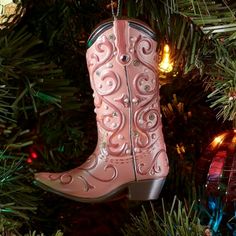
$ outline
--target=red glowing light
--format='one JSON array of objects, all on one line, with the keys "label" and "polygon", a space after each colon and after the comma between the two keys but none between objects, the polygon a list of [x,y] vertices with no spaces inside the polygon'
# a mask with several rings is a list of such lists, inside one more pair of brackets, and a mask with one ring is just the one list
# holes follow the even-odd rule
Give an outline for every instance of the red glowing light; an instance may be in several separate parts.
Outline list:
[{"label": "red glowing light", "polygon": [[36,159],[38,156],[36,152],[31,152],[31,157],[34,159]]}]

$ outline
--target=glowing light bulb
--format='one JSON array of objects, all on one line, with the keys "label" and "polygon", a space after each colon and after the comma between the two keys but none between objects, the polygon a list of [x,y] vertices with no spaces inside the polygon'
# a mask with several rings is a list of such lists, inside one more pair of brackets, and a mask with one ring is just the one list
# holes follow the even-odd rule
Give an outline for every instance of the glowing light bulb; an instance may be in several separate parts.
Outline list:
[{"label": "glowing light bulb", "polygon": [[224,140],[226,135],[228,134],[226,133],[224,133],[220,135],[215,137],[211,144],[211,146],[213,149],[217,147],[218,145],[222,145],[221,144]]},{"label": "glowing light bulb", "polygon": [[219,136],[215,138],[214,141],[216,143],[221,143],[222,141],[222,137]]},{"label": "glowing light bulb", "polygon": [[163,55],[161,63],[160,62],[159,67],[160,71],[167,73],[171,72],[173,69],[173,63],[171,63],[170,58],[170,49],[168,45],[166,44],[164,47]]},{"label": "glowing light bulb", "polygon": [[31,152],[31,157],[34,159],[36,159],[38,156],[36,152]]}]

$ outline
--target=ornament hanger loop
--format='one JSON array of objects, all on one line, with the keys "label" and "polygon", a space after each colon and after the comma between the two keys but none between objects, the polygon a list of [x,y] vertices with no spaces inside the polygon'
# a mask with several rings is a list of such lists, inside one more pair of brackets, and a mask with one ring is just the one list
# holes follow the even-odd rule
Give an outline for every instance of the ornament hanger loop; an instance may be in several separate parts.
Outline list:
[{"label": "ornament hanger loop", "polygon": [[111,1],[111,7],[112,15],[115,19],[116,18],[120,15],[120,7],[121,3],[120,5],[120,0],[117,1],[117,10],[115,15],[114,6],[116,5],[114,1],[112,0]]}]

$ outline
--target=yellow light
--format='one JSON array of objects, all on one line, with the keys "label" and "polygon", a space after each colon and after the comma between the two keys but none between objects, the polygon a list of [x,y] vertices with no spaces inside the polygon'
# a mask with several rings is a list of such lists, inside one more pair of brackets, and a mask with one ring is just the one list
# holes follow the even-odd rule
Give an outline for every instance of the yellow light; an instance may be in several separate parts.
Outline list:
[{"label": "yellow light", "polygon": [[220,135],[216,137],[215,137],[211,144],[211,147],[214,149],[215,148],[219,145],[224,141],[225,137],[227,134],[228,133],[224,133]]},{"label": "yellow light", "polygon": [[222,137],[219,136],[215,138],[214,141],[214,142],[218,144],[222,142]]},{"label": "yellow light", "polygon": [[169,54],[170,49],[168,45],[166,44],[164,47],[163,55],[161,63],[160,62],[159,67],[160,71],[167,73],[171,72],[173,69],[173,63],[171,63],[170,58],[170,52]]},{"label": "yellow light", "polygon": [[176,149],[178,154],[180,155],[185,153],[185,148],[183,144],[182,143],[180,144],[176,144]]},{"label": "yellow light", "polygon": [[[235,144],[236,144],[236,135],[234,135],[232,139],[232,143]],[[235,129],[234,132],[235,134]]]},{"label": "yellow light", "polygon": [[[21,1],[7,0],[0,0],[0,29],[2,29],[7,26],[3,24],[7,21],[7,23],[14,23],[16,22],[12,20],[16,20],[16,16],[22,16],[24,13],[23,9],[22,11],[22,6],[20,2]],[[16,2],[18,3],[15,3]]]}]

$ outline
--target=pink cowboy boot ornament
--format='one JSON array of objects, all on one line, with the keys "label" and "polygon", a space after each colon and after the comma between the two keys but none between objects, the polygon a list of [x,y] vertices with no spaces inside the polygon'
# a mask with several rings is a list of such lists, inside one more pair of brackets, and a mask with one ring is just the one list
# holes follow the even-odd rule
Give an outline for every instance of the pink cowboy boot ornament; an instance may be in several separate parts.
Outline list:
[{"label": "pink cowboy boot ornament", "polygon": [[158,198],[166,177],[169,171],[167,154],[163,137],[159,100],[159,88],[157,70],[157,58],[155,34],[144,22],[131,19],[116,19],[99,25],[91,35],[88,41],[88,49],[86,55],[91,84],[93,91],[98,133],[97,145],[94,151],[84,164],[69,171],[61,173],[39,173],[35,174],[36,183],[43,188],[69,198],[83,202],[96,202],[114,199],[118,194],[125,193],[130,200],[150,200]]}]

